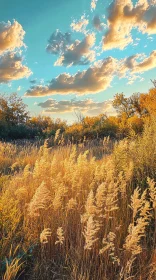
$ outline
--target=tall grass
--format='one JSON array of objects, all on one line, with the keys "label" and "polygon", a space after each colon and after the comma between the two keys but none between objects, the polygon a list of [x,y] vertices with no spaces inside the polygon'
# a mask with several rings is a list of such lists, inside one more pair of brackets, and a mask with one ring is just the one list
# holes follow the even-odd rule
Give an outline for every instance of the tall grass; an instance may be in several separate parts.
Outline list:
[{"label": "tall grass", "polygon": [[[1,216],[1,238],[0,242],[1,250],[1,259],[4,265],[3,280],[8,270],[7,264],[9,260],[8,253],[11,246],[18,247],[18,253],[15,257],[23,258],[25,262],[25,279],[34,280],[62,279],[75,280],[126,280],[130,279],[141,280],[154,280],[156,276],[156,221],[156,193],[155,189],[156,171],[156,123],[154,119],[151,124],[146,125],[142,136],[123,140],[116,144],[112,154],[100,158],[93,157],[92,151],[86,151],[82,152],[75,146],[57,149],[51,148],[45,143],[37,153],[32,150],[30,154],[30,160],[20,168],[3,180],[0,202]],[[10,160],[9,153],[6,159]]]}]

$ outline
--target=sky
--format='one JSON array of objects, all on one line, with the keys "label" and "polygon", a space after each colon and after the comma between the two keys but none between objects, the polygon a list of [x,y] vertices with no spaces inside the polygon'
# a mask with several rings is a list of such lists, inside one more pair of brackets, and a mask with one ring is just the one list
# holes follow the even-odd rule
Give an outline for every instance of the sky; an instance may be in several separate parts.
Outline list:
[{"label": "sky", "polygon": [[39,114],[51,116],[53,119],[58,117],[71,122],[76,118],[75,112],[80,112],[84,115],[93,116],[103,113],[111,116],[115,114],[112,104],[112,100],[116,93],[124,93],[127,97],[136,92],[146,93],[152,86],[151,79],[156,79],[156,0],[141,0],[137,1],[127,0],[58,0],[13,0],[0,0],[0,92],[10,94],[16,91],[27,105],[31,115],[35,116]]}]

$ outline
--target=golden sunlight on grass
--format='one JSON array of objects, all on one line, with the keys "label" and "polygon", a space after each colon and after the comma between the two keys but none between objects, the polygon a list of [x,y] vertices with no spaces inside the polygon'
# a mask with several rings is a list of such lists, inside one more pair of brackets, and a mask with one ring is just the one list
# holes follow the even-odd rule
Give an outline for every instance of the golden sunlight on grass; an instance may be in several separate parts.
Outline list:
[{"label": "golden sunlight on grass", "polygon": [[[156,140],[155,119],[149,124],[145,125],[143,135],[130,139],[126,139],[116,143],[112,154],[98,159],[93,156],[92,150],[83,152],[74,145],[69,147],[49,148],[46,142],[37,153],[37,148],[28,147],[18,153],[17,147],[9,144],[1,144],[1,170],[2,174],[0,184],[1,189],[0,208],[1,222],[0,226],[1,230],[0,243],[1,253],[1,271],[3,280],[16,279],[18,275],[23,274],[22,279],[61,279],[82,280],[142,279],[155,280],[155,262],[156,194],[155,188],[156,170]],[[11,248],[16,251],[13,255],[9,254]],[[17,170],[14,165],[18,166]]]}]

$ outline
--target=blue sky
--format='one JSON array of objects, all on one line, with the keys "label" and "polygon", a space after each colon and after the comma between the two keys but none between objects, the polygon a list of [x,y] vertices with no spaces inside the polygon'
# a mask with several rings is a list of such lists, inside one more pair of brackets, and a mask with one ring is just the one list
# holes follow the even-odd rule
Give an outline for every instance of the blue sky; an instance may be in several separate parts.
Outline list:
[{"label": "blue sky", "polygon": [[[138,1],[124,0],[107,1],[101,0],[69,0],[49,1],[35,0],[31,1],[13,0],[5,0],[1,1],[0,17],[0,91],[8,93],[17,92],[23,99],[32,115],[45,114],[55,117],[59,117],[71,121],[75,118],[74,111],[80,110],[85,115],[93,115],[111,110],[111,106],[108,101],[118,92],[124,92],[127,97],[135,92],[147,92],[152,85],[150,79],[156,79],[156,54],[155,50],[156,42],[156,4],[154,0],[148,1],[142,0]],[[18,53],[22,60],[19,69],[10,74],[10,69],[7,69],[8,63],[12,53]],[[54,39],[57,40],[59,36],[65,37],[65,33],[70,33],[70,42],[66,42],[62,48],[62,41],[59,52],[55,50]],[[12,42],[5,44],[5,38],[1,35],[12,32],[13,28],[15,33],[11,38]],[[26,32],[20,38],[20,44],[17,40],[22,28]],[[49,38],[53,35],[53,40],[49,43],[50,47],[50,52],[47,48]],[[60,74],[68,74],[63,76],[64,80],[62,85]],[[82,22],[86,22],[82,28],[79,27]],[[9,53],[3,64],[1,61]],[[15,67],[17,58],[13,58]],[[81,72],[80,76],[72,76]],[[68,86],[72,78],[72,85]],[[23,42],[27,47],[22,47]],[[18,23],[14,26],[14,20]],[[74,29],[70,26],[74,23]]]}]

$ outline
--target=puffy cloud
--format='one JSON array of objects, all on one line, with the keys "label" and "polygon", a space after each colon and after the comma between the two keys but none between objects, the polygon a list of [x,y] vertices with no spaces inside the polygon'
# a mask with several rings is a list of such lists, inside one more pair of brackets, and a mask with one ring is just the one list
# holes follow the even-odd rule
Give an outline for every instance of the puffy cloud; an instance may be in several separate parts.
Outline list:
[{"label": "puffy cloud", "polygon": [[154,68],[156,68],[156,50],[152,52],[151,52],[149,56],[147,57],[146,58],[145,54],[137,54],[126,58],[119,61],[118,66],[118,75],[121,79],[122,78],[124,77],[128,79],[128,84],[133,84],[136,79],[141,79],[140,73],[141,74]]},{"label": "puffy cloud", "polygon": [[97,31],[102,31],[103,29],[103,24],[102,24],[99,16],[97,15],[95,16],[94,17],[92,23],[95,29],[99,30]]},{"label": "puffy cloud", "polygon": [[77,40],[72,44],[70,45],[63,55],[61,55],[55,63],[54,65],[57,66],[63,65],[67,66],[76,65],[85,65],[89,63],[90,62],[94,61],[95,57],[95,51],[91,50],[95,42],[95,36],[92,32],[92,34],[88,34],[82,41]]},{"label": "puffy cloud", "polygon": [[23,40],[25,33],[25,32],[20,24],[16,21],[14,21],[11,25],[11,23],[9,20],[6,24],[6,22],[0,22],[0,54],[1,54],[6,51],[11,51],[15,49],[15,48],[19,48],[23,46],[24,46]]},{"label": "puffy cloud", "polygon": [[96,102],[91,99],[81,100],[74,100],[74,99],[70,101],[66,100],[62,101],[57,101],[54,99],[48,99],[47,101],[40,103],[37,105],[44,109],[44,113],[52,113],[50,114],[59,113],[67,113],[80,110],[81,112],[85,114],[94,115],[102,113],[106,113],[109,115],[116,114],[116,112],[112,105],[112,101],[110,100],[102,102]]},{"label": "puffy cloud", "polygon": [[96,8],[96,7],[98,0],[92,0],[91,3],[91,11],[95,10]]},{"label": "puffy cloud", "polygon": [[6,52],[8,53],[4,53],[1,57],[0,55],[0,83],[6,83],[13,80],[17,80],[22,78],[30,76],[31,72],[27,66],[22,65],[22,57],[16,52]]},{"label": "puffy cloud", "polygon": [[119,68],[119,72],[121,75],[121,76],[125,74],[128,70],[129,71],[132,73],[133,76],[133,73],[142,73],[152,69],[156,67],[156,50],[155,50],[150,53],[149,57],[145,57],[145,55],[143,54],[137,54],[129,57],[123,60],[121,60]]},{"label": "puffy cloud", "polygon": [[[20,24],[16,21],[15,20],[12,24],[9,20],[7,23],[3,22],[0,22],[0,83],[8,83],[9,81],[16,80],[26,77],[30,76],[31,72],[30,69],[22,64],[22,55],[21,57],[22,52],[20,48],[26,45],[24,43],[23,41],[25,33],[25,32]],[[18,52],[15,50],[18,49]]]},{"label": "puffy cloud", "polygon": [[86,35],[84,39],[82,41],[76,40],[72,40],[71,37],[70,33],[67,33],[63,34],[58,30],[52,34],[49,40],[49,43],[46,49],[48,52],[59,56],[57,60],[54,65],[56,66],[60,66],[65,65],[63,66],[81,65],[85,65],[94,60],[95,56],[95,51],[91,50],[95,42],[95,34],[93,33]]},{"label": "puffy cloud", "polygon": [[103,47],[105,50],[115,48],[123,49],[129,44],[133,42],[131,32],[133,28],[138,28],[142,33],[155,34],[156,32],[156,7],[152,5],[146,0],[139,0],[135,6],[131,0],[124,1],[116,0],[111,4],[109,8],[108,25],[108,30],[105,35],[103,39]]},{"label": "puffy cloud", "polygon": [[66,32],[68,33],[63,34],[61,31],[57,30],[51,35],[51,36],[49,40],[48,39],[48,44],[46,48],[47,52],[54,54],[59,54],[59,55],[65,52],[68,48],[68,47],[71,43],[71,37],[70,33]]},{"label": "puffy cloud", "polygon": [[70,27],[71,25],[72,30],[77,32],[86,33],[86,27],[89,23],[89,20],[85,18],[85,15],[83,15],[79,21],[74,20],[71,24]]},{"label": "puffy cloud", "polygon": [[151,52],[150,56],[146,58],[142,61],[138,63],[135,60],[133,70],[134,74],[136,71],[137,73],[144,72],[150,70],[154,68],[156,68],[156,50],[155,50]]},{"label": "puffy cloud", "polygon": [[89,93],[93,93],[93,94],[101,91],[104,90],[109,87],[114,75],[115,75],[117,66],[117,62],[115,58],[110,57],[108,58],[103,60],[95,63],[94,66],[88,68],[88,69],[81,72],[77,72],[75,75],[71,75],[66,73],[64,73],[53,79],[51,81],[47,86],[40,86],[42,85],[33,86],[24,94],[27,96],[42,96],[60,94],[65,94],[76,93],[79,95],[84,95]]},{"label": "puffy cloud", "polygon": [[133,84],[137,79],[141,80],[141,77],[139,75],[133,74],[132,73],[128,75],[128,73],[126,78],[128,79],[127,85],[128,84]]}]

